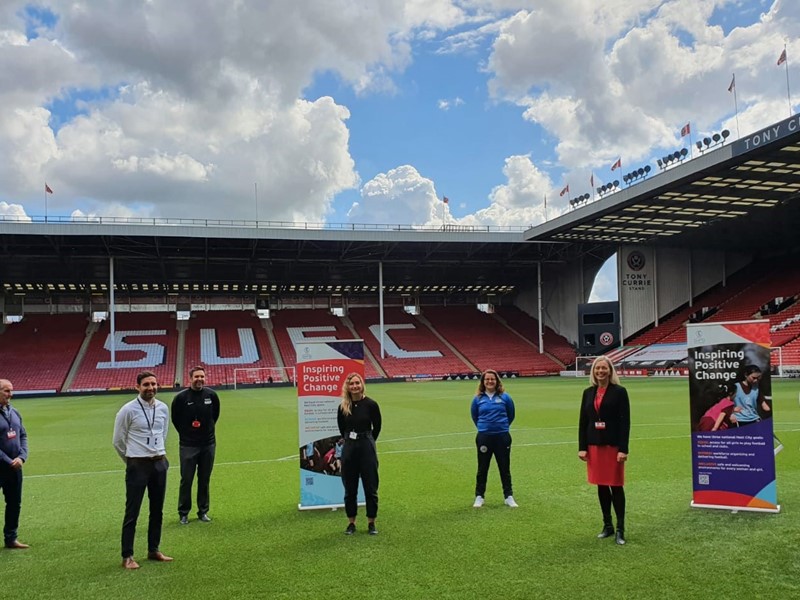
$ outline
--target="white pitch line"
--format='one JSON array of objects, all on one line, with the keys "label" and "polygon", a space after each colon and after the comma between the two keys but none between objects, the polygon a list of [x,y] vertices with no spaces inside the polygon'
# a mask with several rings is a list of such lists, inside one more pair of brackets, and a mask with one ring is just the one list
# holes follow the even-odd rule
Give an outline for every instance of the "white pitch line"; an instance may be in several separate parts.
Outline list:
[{"label": "white pitch line", "polygon": [[[36,479],[113,474],[123,473],[124,469],[99,471],[27,475],[24,479]],[[422,448],[399,450],[380,451],[379,455],[392,454],[400,454],[430,452],[475,450],[475,446],[463,446],[461,447],[435,448]],[[294,454],[289,456],[277,458],[216,463],[215,466],[233,466],[253,464],[263,464],[297,459],[298,455]],[[566,440],[568,441],[548,442],[514,443],[513,447],[528,447],[562,445],[570,445],[575,444],[577,440]],[[687,438],[686,434],[679,436],[674,436],[639,438],[633,438],[633,441],[661,440]]]}]

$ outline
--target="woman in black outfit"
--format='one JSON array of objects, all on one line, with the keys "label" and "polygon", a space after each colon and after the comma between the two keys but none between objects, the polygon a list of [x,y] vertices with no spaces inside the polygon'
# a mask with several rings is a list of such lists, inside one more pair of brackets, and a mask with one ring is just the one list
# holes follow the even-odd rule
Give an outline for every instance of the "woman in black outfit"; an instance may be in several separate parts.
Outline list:
[{"label": "woman in black outfit", "polygon": [[342,400],[338,409],[337,421],[341,436],[345,440],[342,455],[341,474],[344,487],[344,498],[345,510],[349,523],[344,534],[351,535],[356,532],[357,498],[359,477],[362,482],[365,494],[369,535],[376,535],[375,519],[377,515],[378,503],[378,463],[376,444],[382,425],[380,409],[377,403],[365,395],[365,385],[362,377],[356,373],[351,373],[346,378],[342,393]]},{"label": "woman in black outfit", "polygon": [[604,526],[597,538],[605,538],[614,535],[614,530],[611,513],[612,504],[617,518],[616,543],[622,545],[626,544],[624,535],[625,521],[624,466],[628,456],[630,427],[630,409],[627,390],[619,384],[619,379],[610,360],[601,356],[593,362],[590,375],[591,386],[583,392],[579,423],[579,458],[587,463],[588,482],[597,486]]}]

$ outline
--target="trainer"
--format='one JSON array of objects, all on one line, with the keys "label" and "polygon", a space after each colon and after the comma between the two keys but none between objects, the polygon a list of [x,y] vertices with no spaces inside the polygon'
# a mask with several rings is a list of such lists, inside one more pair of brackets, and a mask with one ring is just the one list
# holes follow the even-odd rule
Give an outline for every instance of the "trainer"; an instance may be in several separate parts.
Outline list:
[{"label": "trainer", "polygon": [[113,436],[113,446],[126,464],[126,504],[121,536],[122,566],[126,569],[139,569],[139,564],[133,559],[135,531],[145,491],[148,491],[149,505],[148,544],[148,560],[171,562],[172,558],[164,555],[159,549],[162,527],[164,502],[169,464],[167,460],[165,447],[169,424],[168,406],[155,397],[158,390],[157,378],[153,372],[145,371],[138,374],[136,388],[139,396],[122,406],[116,417]]},{"label": "trainer", "polygon": [[22,467],[28,456],[27,434],[18,411],[10,405],[10,401],[13,395],[13,386],[9,380],[0,378],[0,483],[6,503],[4,529],[4,547],[12,549],[28,549],[28,545],[21,542],[17,539],[17,533],[21,508],[23,474]]},{"label": "trainer", "polygon": [[215,426],[220,414],[220,401],[215,391],[205,386],[205,369],[201,366],[196,366],[190,370],[190,387],[180,392],[174,397],[171,407],[172,422],[179,435],[180,470],[181,478],[179,491],[178,510],[181,525],[189,524],[188,515],[192,507],[192,487],[195,474],[197,474],[197,517],[202,522],[212,521],[208,514],[210,501],[209,490],[210,479],[214,464],[216,444],[215,435]]}]

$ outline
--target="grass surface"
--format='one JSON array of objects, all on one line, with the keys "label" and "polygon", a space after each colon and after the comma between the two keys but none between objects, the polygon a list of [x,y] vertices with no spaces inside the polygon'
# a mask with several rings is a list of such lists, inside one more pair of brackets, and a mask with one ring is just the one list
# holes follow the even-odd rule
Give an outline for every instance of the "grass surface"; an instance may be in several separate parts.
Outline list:
[{"label": "grass surface", "polygon": [[[774,381],[775,430],[787,449],[777,456],[779,515],[689,509],[691,486],[688,385],[684,380],[626,380],[632,403],[631,455],[627,467],[627,547],[594,538],[602,525],[594,489],[585,483],[585,466],[577,458],[577,418],[580,392],[588,382],[553,379],[507,380],[507,388],[518,408],[513,429],[512,473],[519,510],[504,507],[496,467],[491,467],[486,507],[472,509],[476,465],[473,426],[468,413],[475,382],[448,382],[370,385],[368,391],[381,405],[385,425],[378,445],[381,481],[378,537],[367,536],[362,507],[357,536],[344,537],[344,511],[299,511],[296,390],[286,388],[222,392],[216,465],[212,480],[211,524],[179,525],[176,511],[178,482],[177,436],[173,430],[167,444],[171,461],[161,549],[176,560],[168,565],[141,560],[141,570],[127,573],[120,568],[119,541],[124,505],[124,467],[110,445],[114,416],[128,396],[15,400],[29,433],[30,459],[26,465],[20,538],[33,546],[27,551],[0,550],[4,589],[15,598],[138,598],[402,598],[800,598],[797,543],[800,532],[800,406],[800,382]],[[137,533],[136,558],[146,556],[146,500]],[[170,403],[171,391],[159,396]]]}]

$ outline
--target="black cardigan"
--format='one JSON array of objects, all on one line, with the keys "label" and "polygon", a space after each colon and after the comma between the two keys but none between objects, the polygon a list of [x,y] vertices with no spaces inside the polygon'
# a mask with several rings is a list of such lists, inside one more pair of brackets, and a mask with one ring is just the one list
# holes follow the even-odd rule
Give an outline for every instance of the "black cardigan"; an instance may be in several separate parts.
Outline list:
[{"label": "black cardigan", "polygon": [[[598,387],[592,386],[583,391],[579,423],[579,451],[586,451],[589,445],[608,445],[618,447],[619,451],[627,454],[629,450],[630,422],[630,408],[628,395],[625,388],[611,383],[606,391],[599,413],[594,409],[594,401]],[[595,422],[605,422],[605,429],[595,429]]]}]

